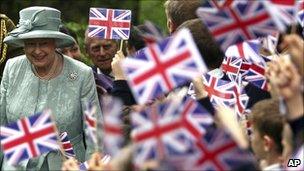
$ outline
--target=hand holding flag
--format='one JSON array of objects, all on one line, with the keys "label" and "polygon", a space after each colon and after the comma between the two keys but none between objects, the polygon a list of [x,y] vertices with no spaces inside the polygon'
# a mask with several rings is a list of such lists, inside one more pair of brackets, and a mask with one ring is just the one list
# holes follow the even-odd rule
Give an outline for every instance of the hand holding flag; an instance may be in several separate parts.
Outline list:
[{"label": "hand holding flag", "polygon": [[72,171],[81,170],[76,159],[74,158],[69,158],[69,159],[63,162],[61,169],[61,171]]}]

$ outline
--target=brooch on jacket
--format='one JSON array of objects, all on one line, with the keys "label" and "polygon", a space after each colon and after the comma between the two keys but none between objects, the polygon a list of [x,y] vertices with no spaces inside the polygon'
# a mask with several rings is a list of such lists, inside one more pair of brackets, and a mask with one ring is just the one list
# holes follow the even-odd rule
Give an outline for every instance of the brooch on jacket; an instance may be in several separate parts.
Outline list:
[{"label": "brooch on jacket", "polygon": [[76,80],[78,76],[78,73],[76,72],[71,72],[69,75],[69,79],[72,80]]}]

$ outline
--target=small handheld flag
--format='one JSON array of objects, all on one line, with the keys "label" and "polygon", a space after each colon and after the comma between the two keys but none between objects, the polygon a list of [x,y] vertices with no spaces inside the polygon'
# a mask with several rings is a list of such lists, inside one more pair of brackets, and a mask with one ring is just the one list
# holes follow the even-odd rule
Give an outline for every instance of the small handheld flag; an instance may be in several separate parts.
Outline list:
[{"label": "small handheld flag", "polygon": [[114,9],[96,8],[90,8],[89,19],[89,31],[88,36],[91,37],[96,37],[104,39],[123,39],[125,40],[129,38],[131,21],[131,11],[129,10]]},{"label": "small handheld flag", "polygon": [[207,68],[192,38],[190,31],[187,29],[183,29],[178,32],[174,36],[157,43],[150,44],[139,52],[134,58],[126,58],[122,63],[122,67],[126,75],[134,96],[139,104],[143,104],[150,100],[157,98],[159,96],[172,90],[176,87],[183,85],[191,80],[207,71]]},{"label": "small handheld flag", "polygon": [[73,147],[69,139],[67,132],[62,132],[64,133],[61,133],[60,137],[60,141],[61,141],[64,152],[64,156],[67,158],[71,158],[76,156],[74,152]]},{"label": "small handheld flag", "polygon": [[9,164],[13,165],[17,165],[20,161],[36,157],[42,154],[53,150],[60,149],[60,147],[57,142],[57,133],[55,123],[52,119],[50,109],[45,111],[41,112],[25,118],[23,118],[15,122],[9,124],[5,126],[1,126],[0,133],[0,137],[2,149],[7,160]]}]

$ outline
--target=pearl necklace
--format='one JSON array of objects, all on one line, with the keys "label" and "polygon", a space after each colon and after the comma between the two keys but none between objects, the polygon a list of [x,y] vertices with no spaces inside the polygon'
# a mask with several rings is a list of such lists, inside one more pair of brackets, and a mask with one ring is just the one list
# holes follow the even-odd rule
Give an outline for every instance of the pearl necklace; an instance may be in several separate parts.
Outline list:
[{"label": "pearl necklace", "polygon": [[32,67],[35,75],[40,79],[45,80],[49,80],[55,77],[60,72],[61,64],[60,66],[61,62],[61,58],[59,57],[55,54],[55,58],[50,70],[45,76],[40,76],[36,69],[33,65],[32,63]]}]

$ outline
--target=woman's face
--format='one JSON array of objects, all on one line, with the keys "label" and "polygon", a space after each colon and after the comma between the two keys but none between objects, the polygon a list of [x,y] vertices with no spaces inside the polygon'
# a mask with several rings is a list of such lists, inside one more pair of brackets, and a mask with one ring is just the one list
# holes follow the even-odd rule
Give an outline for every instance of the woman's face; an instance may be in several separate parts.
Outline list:
[{"label": "woman's face", "polygon": [[24,50],[27,57],[32,64],[37,68],[46,68],[50,67],[53,63],[55,56],[55,47],[56,49],[55,40],[53,39],[26,39],[25,42]]},{"label": "woman's face", "polygon": [[69,47],[62,48],[60,49],[63,54],[73,58],[74,59],[82,61],[81,60],[81,52],[78,44],[76,42],[75,44]]}]

